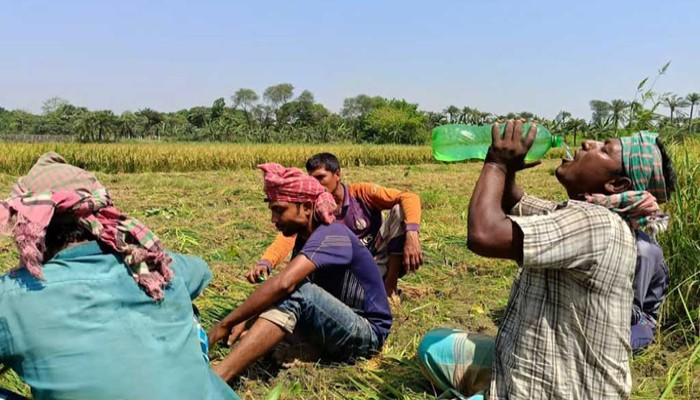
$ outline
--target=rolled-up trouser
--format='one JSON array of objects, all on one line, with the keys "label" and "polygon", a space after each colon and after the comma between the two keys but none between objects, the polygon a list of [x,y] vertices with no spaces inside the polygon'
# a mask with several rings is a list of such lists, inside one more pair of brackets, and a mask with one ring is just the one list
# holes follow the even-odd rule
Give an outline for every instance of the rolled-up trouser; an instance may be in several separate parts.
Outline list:
[{"label": "rolled-up trouser", "polygon": [[[406,228],[404,213],[399,204],[392,208],[383,222],[373,248],[370,250],[374,256],[376,262],[383,278],[387,275],[388,269],[389,257],[393,255],[402,255],[404,251]],[[403,275],[406,271],[403,271],[399,274]]]},{"label": "rolled-up trouser", "polygon": [[462,399],[487,392],[490,386],[492,371],[492,364],[495,347],[495,340],[489,336],[452,329],[437,329],[428,332],[422,340],[418,348],[418,359],[421,369],[428,379],[441,390],[448,392],[453,396]]},{"label": "rolled-up trouser", "polygon": [[345,361],[362,357],[367,358],[379,352],[383,344],[374,331],[367,319],[359,315],[349,307],[332,295],[320,287],[310,282],[303,282],[294,292],[271,308],[260,314],[260,318],[265,319],[279,326],[289,334],[300,335],[306,340],[319,346],[332,357]]}]

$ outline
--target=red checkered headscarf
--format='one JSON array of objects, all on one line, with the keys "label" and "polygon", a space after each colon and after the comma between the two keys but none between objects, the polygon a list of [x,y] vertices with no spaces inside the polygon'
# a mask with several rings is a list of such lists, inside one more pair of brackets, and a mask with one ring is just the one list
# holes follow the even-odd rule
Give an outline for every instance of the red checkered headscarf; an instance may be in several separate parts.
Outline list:
[{"label": "red checkered headscarf", "polygon": [[264,172],[264,190],[267,196],[268,201],[272,202],[279,201],[301,203],[309,201],[314,204],[314,214],[318,220],[325,224],[329,224],[335,221],[334,213],[337,207],[335,200],[316,179],[296,168],[288,168],[276,163],[268,163],[257,166]]},{"label": "red checkered headscarf", "polygon": [[11,197],[0,202],[0,233],[13,236],[19,252],[21,266],[37,279],[43,279],[43,256],[46,249],[45,241],[46,231],[55,215],[70,215],[77,218],[79,225],[90,232],[96,240],[122,256],[136,282],[143,288],[147,295],[156,300],[163,299],[163,289],[174,275],[169,266],[172,260],[165,251],[156,235],[140,222],[123,214],[114,206],[107,190],[92,173],[69,164],[58,154],[50,152],[41,156],[26,176],[20,178],[12,190]]}]

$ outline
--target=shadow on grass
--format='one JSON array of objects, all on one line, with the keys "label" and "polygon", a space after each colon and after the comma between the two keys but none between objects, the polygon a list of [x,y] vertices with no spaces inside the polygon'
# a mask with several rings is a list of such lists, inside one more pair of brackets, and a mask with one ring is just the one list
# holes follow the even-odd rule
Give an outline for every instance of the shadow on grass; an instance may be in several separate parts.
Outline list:
[{"label": "shadow on grass", "polygon": [[504,305],[490,309],[489,313],[488,314],[489,317],[496,326],[498,328],[500,328],[504,318],[507,305]]},{"label": "shadow on grass", "polygon": [[353,393],[349,398],[347,391],[343,392],[343,398],[363,399],[370,398],[387,399],[408,399],[423,398],[428,399],[435,398],[439,393],[423,375],[416,360],[412,359],[392,357],[385,356],[362,365],[351,373],[346,375],[337,383]]}]

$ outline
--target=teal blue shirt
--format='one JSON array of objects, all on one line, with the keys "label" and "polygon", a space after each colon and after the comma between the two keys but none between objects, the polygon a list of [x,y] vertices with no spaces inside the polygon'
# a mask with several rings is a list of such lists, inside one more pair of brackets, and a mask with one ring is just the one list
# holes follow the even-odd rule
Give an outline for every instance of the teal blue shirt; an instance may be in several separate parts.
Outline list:
[{"label": "teal blue shirt", "polygon": [[158,303],[147,296],[135,282],[120,257],[102,249],[97,242],[88,242],[64,250],[43,266],[44,282],[36,279],[22,269],[14,276],[0,275],[0,362],[10,366],[31,388],[35,399],[97,400],[102,399],[210,399],[214,400],[239,399],[232,389],[213,372],[203,356],[194,323],[191,300],[197,297],[211,280],[211,274],[205,262],[199,258],[172,254],[174,277],[166,291],[164,300]]}]

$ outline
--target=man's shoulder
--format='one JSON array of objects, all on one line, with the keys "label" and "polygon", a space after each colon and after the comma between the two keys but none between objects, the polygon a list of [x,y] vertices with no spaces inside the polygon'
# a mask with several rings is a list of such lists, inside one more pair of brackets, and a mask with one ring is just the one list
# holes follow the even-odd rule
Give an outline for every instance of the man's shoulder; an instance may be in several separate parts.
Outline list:
[{"label": "man's shoulder", "polygon": [[[107,251],[101,252],[99,247],[91,246],[91,243],[82,244],[63,252],[43,264],[41,269],[44,279],[41,280],[31,275],[26,268],[17,268],[0,276],[0,296],[17,292],[37,290],[53,285],[81,281],[99,280],[112,279],[116,274],[115,266],[123,263],[122,259]],[[90,248],[91,252],[83,254],[84,248]]]},{"label": "man's shoulder", "polygon": [[626,222],[617,214],[605,207],[582,201],[572,200],[568,200],[557,205],[555,209],[543,215],[537,215],[519,218],[520,221],[527,221],[532,218],[531,222],[537,224],[542,223],[542,218],[553,222],[562,228],[565,227],[569,231],[593,231],[598,232],[599,239],[603,239],[609,235],[620,235],[629,236],[629,240],[633,240],[633,233]]},{"label": "man's shoulder", "polygon": [[319,238],[330,236],[355,237],[354,233],[343,223],[339,221],[334,222],[326,225],[322,225],[316,228],[310,237]]},{"label": "man's shoulder", "polygon": [[598,218],[609,219],[617,221],[624,221],[619,215],[605,207],[584,201],[574,200],[567,200],[559,205],[554,212],[565,212],[582,214],[594,218]]},{"label": "man's shoulder", "polygon": [[198,256],[178,253],[166,250],[166,252],[170,257],[172,261],[170,265],[173,270],[178,271],[182,269],[186,269],[209,270],[207,262],[202,258]]},{"label": "man's shoulder", "polygon": [[308,239],[303,244],[299,251],[316,251],[322,248],[329,249],[334,248],[334,251],[339,251],[344,248],[351,248],[358,239],[348,227],[338,221],[330,224],[317,227]]},{"label": "man's shoulder", "polygon": [[376,183],[368,182],[354,182],[356,183],[346,184],[346,186],[350,194],[354,196],[361,192],[374,191],[380,186]]}]

